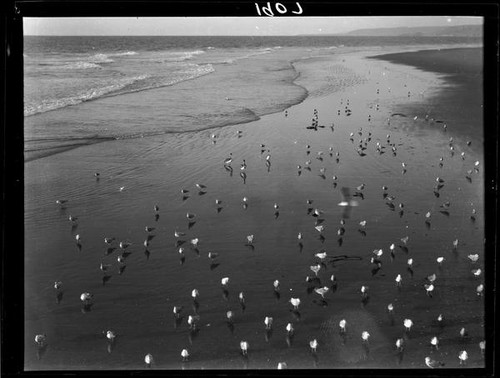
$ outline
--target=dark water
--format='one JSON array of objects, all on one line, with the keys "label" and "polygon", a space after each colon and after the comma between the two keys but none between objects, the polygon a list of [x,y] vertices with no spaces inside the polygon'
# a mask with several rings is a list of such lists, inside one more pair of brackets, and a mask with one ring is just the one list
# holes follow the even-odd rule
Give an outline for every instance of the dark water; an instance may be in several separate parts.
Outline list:
[{"label": "dark water", "polygon": [[[456,140],[452,157],[448,146],[454,128],[445,131],[426,122],[423,110],[405,117],[391,117],[399,108],[427,102],[437,108],[440,89],[446,83],[440,76],[389,63],[361,59],[355,54],[328,56],[294,62],[297,87],[310,93],[306,101],[288,109],[288,114],[271,114],[252,123],[187,133],[171,133],[95,144],[25,163],[25,365],[28,370],[67,369],[145,369],[144,356],[151,352],[157,369],[274,368],[283,360],[292,368],[335,368],[402,367],[425,368],[425,355],[445,362],[447,367],[459,367],[458,352],[468,350],[468,367],[484,366],[478,343],[484,339],[484,302],[475,292],[483,277],[474,278],[471,269],[484,267],[484,215],[483,154]],[[318,276],[326,286],[332,273],[337,277],[338,287],[327,294],[324,303],[305,280],[322,249],[330,256],[352,257],[322,266]],[[364,197],[346,220],[345,235],[339,240],[341,187],[354,188],[364,183]],[[136,115],[155,122],[168,121],[143,112],[145,104],[159,104],[151,93],[139,103],[137,93],[133,94]],[[86,116],[85,126],[107,117],[88,112],[98,100],[72,107],[72,115]],[[313,207],[324,210],[324,240],[314,228],[316,219],[309,214],[306,199],[313,199]],[[438,275],[433,299],[426,296],[423,284],[431,273]],[[384,249],[381,269],[375,272],[370,261],[374,249]],[[200,314],[199,333],[190,332],[186,316]],[[196,80],[190,80],[174,94],[193,96]],[[124,263],[118,263],[120,239],[131,243]],[[93,306],[86,312],[79,295],[88,291],[94,295]],[[116,116],[119,95],[100,100]],[[174,231],[184,231],[184,261],[180,257]],[[364,158],[356,150],[357,142],[371,132]],[[315,132],[307,129],[316,108],[322,128]],[[399,336],[405,338],[406,350],[402,357],[396,353],[394,343]],[[383,196],[382,186],[386,184],[397,210],[391,211]],[[33,340],[37,333],[47,334],[47,348],[37,348]],[[337,323],[344,317],[349,325],[346,339],[339,336]],[[239,343],[244,339],[250,343],[248,360],[239,354]],[[264,316],[274,317],[274,331],[268,335],[264,329]],[[172,314],[173,305],[184,307],[182,320],[177,324]],[[301,298],[300,315],[292,312],[289,298]],[[109,344],[101,332],[110,329],[118,335],[115,343]],[[285,327],[291,321],[296,331],[292,342],[287,342]],[[238,65],[233,74],[248,75],[254,65]],[[370,286],[370,301],[361,302],[360,286]],[[233,175],[222,166],[229,153],[233,153]],[[415,324],[410,333],[403,332],[403,319],[411,318]],[[428,345],[432,336],[440,337],[441,348],[435,351]],[[198,78],[199,91],[214,77],[215,73]],[[315,338],[320,342],[316,357],[310,353],[309,342]],[[433,191],[438,176],[445,180],[437,198]],[[200,292],[199,305],[195,307],[190,294],[195,287]],[[371,332],[369,347],[361,343],[361,331]],[[235,312],[234,328],[227,325],[226,311]],[[155,227],[147,249],[142,243],[149,238],[144,226]],[[190,361],[183,364],[180,352],[186,347],[191,355]],[[227,297],[221,287],[221,278],[230,277]],[[482,130],[479,120],[469,120],[470,130]],[[398,148],[394,156],[387,143],[387,133]],[[247,165],[245,181],[238,175],[244,158]],[[211,98],[192,99],[192,110]],[[196,213],[196,223],[190,226],[185,213]],[[478,252],[480,260],[473,265],[466,256]],[[247,235],[255,235],[254,248],[245,245]],[[209,251],[220,254],[213,266],[207,255]],[[243,310],[237,298],[244,291],[247,305]],[[435,319],[442,312],[446,327],[440,328]],[[394,318],[387,316],[387,304],[394,303]],[[199,194],[195,183],[206,184],[206,194]],[[200,239],[197,252],[188,242],[195,237]],[[450,201],[449,215],[440,212],[445,201]],[[398,273],[404,278],[400,291],[394,280]],[[469,182],[464,176],[475,167],[475,161],[480,161]],[[273,281],[281,281],[279,297],[274,292]],[[470,336],[462,340],[458,333],[465,326]],[[259,68],[280,65],[271,58]],[[111,246],[104,244],[104,236],[117,238]],[[413,273],[407,269],[407,258],[414,258]],[[99,268],[100,263],[111,264],[106,275]],[[34,119],[63,111],[59,110],[25,118]],[[387,153],[376,152],[376,143],[386,146]],[[311,171],[296,169],[310,160]],[[63,288],[59,294],[52,286],[62,280]],[[446,259],[441,269],[436,262],[438,255]],[[69,200],[62,208],[54,202],[58,199]],[[189,197],[183,200],[181,188],[189,189]],[[304,235],[302,249],[296,237],[299,232]],[[68,219],[70,214],[79,218],[75,226]],[[269,152],[272,165],[266,168],[265,157]],[[75,235],[81,235],[81,249],[76,246]],[[396,244],[395,254],[391,259],[389,245]],[[429,227],[425,222],[425,213],[432,213]],[[397,204],[405,203],[404,214],[398,212]],[[442,114],[444,120],[453,120],[454,114]],[[243,207],[242,197],[248,197],[248,209]],[[459,239],[459,249],[453,250],[453,240]],[[477,210],[475,223],[470,217],[473,208]],[[274,203],[279,203],[279,216],[275,215]],[[346,105],[353,110],[350,116],[344,112]],[[159,217],[155,217],[154,204],[159,206]],[[215,199],[224,201],[218,211]],[[409,167],[403,175],[402,161]],[[358,223],[367,220],[364,231]],[[407,249],[401,239],[408,236]],[[319,151],[323,151],[323,160],[317,159]],[[333,174],[339,177],[334,187]]]},{"label": "dark water", "polygon": [[298,75],[292,62],[320,55],[335,54],[335,50],[342,47],[435,45],[461,43],[478,43],[478,39],[433,37],[366,38],[362,37],[28,37],[24,40],[25,146],[25,158],[29,160],[76,147],[113,138],[132,138],[168,132],[184,132],[252,121],[263,115],[275,112],[302,101],[307,95],[307,90],[292,83]]}]

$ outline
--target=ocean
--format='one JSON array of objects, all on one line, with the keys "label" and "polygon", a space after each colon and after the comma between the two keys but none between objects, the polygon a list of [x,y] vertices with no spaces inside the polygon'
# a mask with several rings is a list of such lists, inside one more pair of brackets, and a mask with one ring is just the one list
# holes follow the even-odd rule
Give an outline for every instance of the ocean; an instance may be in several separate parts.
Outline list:
[{"label": "ocean", "polygon": [[[293,82],[299,77],[293,62],[336,53],[337,48],[352,47],[445,44],[479,42],[474,39],[450,37],[327,37],[309,36],[287,37],[108,37],[44,37],[26,36],[24,42],[24,74],[25,156],[26,161],[76,147],[111,139],[133,138],[165,133],[200,130],[253,121],[263,115],[280,111],[305,99],[309,91]],[[338,90],[344,83],[339,81],[326,90]]]}]

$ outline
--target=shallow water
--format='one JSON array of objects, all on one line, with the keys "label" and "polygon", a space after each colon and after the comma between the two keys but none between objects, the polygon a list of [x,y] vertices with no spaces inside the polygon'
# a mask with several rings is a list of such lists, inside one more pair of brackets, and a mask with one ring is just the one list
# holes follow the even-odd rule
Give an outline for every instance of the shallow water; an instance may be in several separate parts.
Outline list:
[{"label": "shallow water", "polygon": [[[430,88],[418,101],[434,98],[433,93],[443,82],[440,76],[384,62],[365,61],[356,54],[346,54],[343,61],[322,58],[294,63],[301,75],[297,83],[313,94],[306,101],[288,109],[288,114],[272,114],[252,123],[209,130],[100,143],[25,163],[25,309],[25,365],[27,369],[144,369],[144,355],[153,354],[156,368],[275,368],[279,361],[286,361],[289,368],[423,367],[426,354],[446,362],[446,367],[459,367],[458,352],[465,348],[469,354],[468,366],[484,366],[478,345],[483,338],[484,301],[474,291],[483,278],[473,279],[467,253],[479,253],[478,267],[484,268],[483,172],[481,163],[470,184],[464,176],[482,156],[459,142],[452,158],[448,149],[449,134],[438,128],[418,127],[424,119],[389,117],[399,106],[417,101],[407,97],[408,88],[415,93]],[[332,273],[337,277],[338,289],[325,295],[327,306],[305,281],[322,248],[331,256],[360,256],[363,260],[347,260],[321,267],[319,277],[326,286]],[[337,232],[341,220],[340,189],[365,184],[364,197],[351,212],[340,244]],[[106,235],[131,242],[125,268],[119,275],[118,248],[108,252],[103,240]],[[189,293],[196,287],[199,291],[199,333],[191,334],[186,323],[187,315],[196,313]],[[315,219],[308,214],[306,199],[314,199],[313,206],[324,211],[324,241],[314,228]],[[400,360],[393,343],[403,335],[403,319],[410,317],[415,324],[410,333],[404,335],[407,349]],[[328,72],[349,84],[335,92],[318,78]],[[397,146],[397,155],[376,153],[375,142],[386,145],[386,134]],[[173,231],[186,231],[185,260],[182,265]],[[95,295],[91,312],[82,313],[79,295],[86,290]],[[47,333],[48,348],[39,356],[32,339],[36,333]],[[433,299],[426,296],[423,283],[432,272],[438,275]],[[374,275],[370,261],[373,250],[383,248],[382,268]],[[372,135],[364,158],[358,155],[355,145],[371,131]],[[173,305],[184,305],[183,321],[176,328],[172,312]],[[383,197],[383,184],[395,198],[396,211],[390,211]],[[344,346],[337,329],[341,317],[349,323]],[[64,283],[63,297],[58,304],[52,284],[58,279]],[[321,126],[317,132],[306,129],[317,108]],[[285,325],[292,321],[296,330],[292,343],[287,345]],[[111,347],[101,332],[112,328],[119,336]],[[399,244],[408,235],[407,252],[398,246],[391,260],[388,245]],[[288,300],[293,296],[301,297],[300,320]],[[155,227],[147,254],[142,243],[147,237],[145,226]],[[263,317],[274,317],[274,332],[266,336]],[[370,287],[370,299],[364,306],[359,291],[362,284]],[[428,344],[434,334],[441,339],[441,350],[433,352]],[[241,358],[239,341],[249,341],[249,359]],[[234,157],[232,176],[222,165],[229,152]],[[224,318],[227,310],[236,312],[233,333]],[[432,193],[438,176],[446,180],[438,198]],[[104,285],[100,262],[111,264],[109,279]],[[310,352],[308,342],[316,337],[319,343],[316,359]],[[227,300],[223,296],[220,279],[230,277]],[[367,330],[371,335],[369,348],[362,347],[361,332]],[[208,251],[220,253],[215,267],[209,266]],[[242,159],[248,165],[246,182],[239,176]],[[191,362],[181,363],[180,350],[189,349]],[[451,201],[449,217],[439,212],[444,201]],[[189,228],[185,213],[196,212],[196,223]],[[440,330],[435,320],[441,312],[446,319],[446,326]],[[243,312],[237,297],[240,290],[245,293],[246,307]],[[394,322],[387,316],[386,305],[395,304]],[[189,246],[189,239],[199,238],[199,254]],[[282,283],[279,298],[274,294],[273,281],[277,279]],[[471,337],[460,341],[459,328],[466,327]],[[245,245],[247,235],[255,234],[254,249]],[[393,279],[400,273],[404,279],[399,291]],[[68,215],[78,216],[78,226],[72,229]],[[406,259],[414,258],[413,276],[407,269]],[[440,270],[434,259],[443,255],[447,259]],[[207,185],[206,194],[200,195],[194,184]],[[82,235],[82,250],[76,248],[75,234]],[[55,199],[68,199],[65,209],[55,204]],[[296,169],[310,159],[311,171]],[[424,222],[427,210],[432,212],[430,228]],[[297,233],[303,232],[303,249],[298,246]],[[478,210],[475,223],[469,218],[473,207]],[[181,188],[189,189],[189,198],[182,200]],[[269,171],[264,163],[267,153],[272,157]],[[348,99],[353,115],[343,113]],[[364,237],[358,222],[367,220]],[[452,241],[459,238],[459,249],[453,252]],[[250,200],[247,210],[242,207],[244,195]],[[406,206],[401,216],[396,206],[401,202]],[[159,218],[155,220],[154,204],[160,206]],[[222,209],[218,213],[215,199],[222,199]],[[279,217],[275,217],[274,203],[279,203]],[[438,166],[440,156],[445,156],[443,169]],[[402,173],[401,162],[407,163],[407,173]],[[323,161],[317,160],[317,151],[323,151]],[[319,168],[326,168],[325,180],[320,175]],[[338,186],[333,187],[333,175],[338,176]],[[354,144],[349,141],[349,133],[355,133]],[[459,158],[462,150],[467,152],[465,160]],[[211,133],[218,135],[213,144]]]}]

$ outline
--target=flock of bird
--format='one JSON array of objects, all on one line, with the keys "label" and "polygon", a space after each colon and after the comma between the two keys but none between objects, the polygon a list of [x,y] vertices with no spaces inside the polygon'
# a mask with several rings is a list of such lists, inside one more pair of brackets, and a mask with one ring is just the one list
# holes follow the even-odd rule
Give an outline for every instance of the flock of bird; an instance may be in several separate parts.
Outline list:
[{"label": "flock of bird", "polygon": [[[323,284],[318,275],[321,270],[326,270],[328,262],[334,262],[340,259],[355,259],[361,257],[351,256],[332,256],[324,248],[314,253],[315,262],[308,267],[312,274],[306,277],[309,292],[317,293],[319,303],[326,304],[330,293],[335,292],[338,284],[336,275],[331,274],[327,285]],[[351,143],[361,158],[366,155],[368,149],[373,147],[372,152],[378,156],[388,152],[397,157],[397,145],[388,133],[384,141],[378,140],[372,144],[372,132],[365,132],[360,126],[359,131],[350,133],[347,143]],[[364,190],[367,184],[361,183],[356,188],[340,187],[341,200],[338,204],[341,219],[336,232],[340,247],[346,230],[345,224],[353,207],[359,206],[365,197]],[[123,273],[129,253],[127,249],[132,243],[125,240],[119,241],[112,237],[106,237],[103,241],[108,247],[109,255],[118,247],[120,253],[116,259],[119,265],[119,274]],[[199,254],[199,238],[185,239],[187,233],[174,229],[175,245],[182,265],[185,261],[186,244]],[[319,240],[325,241],[325,211],[313,206],[314,200],[306,199],[307,211],[312,218]],[[191,292],[194,314],[187,315],[187,323],[191,333],[198,333],[200,292],[194,287]],[[221,168],[233,175],[234,169],[238,169],[239,175],[245,184],[247,177],[247,161],[243,159],[237,168],[232,152],[221,163]],[[381,186],[382,197],[390,211],[398,209],[400,217],[405,213],[405,203],[396,204],[394,195],[390,194],[388,186]],[[382,268],[385,252],[382,248],[375,248],[371,256],[372,276]],[[427,296],[431,298],[436,287],[438,275],[432,274],[426,277],[423,287]],[[307,144],[305,152],[307,161],[297,166],[297,175],[302,175],[303,171],[312,171],[311,146]],[[338,164],[341,158],[339,153],[330,147],[328,154],[318,150],[315,157],[320,163],[327,159],[327,154]],[[81,292],[82,313],[91,311],[94,297],[92,293]],[[393,243],[388,248],[391,259],[395,256],[397,248],[408,252],[407,244],[409,237],[405,236],[400,239],[401,243]],[[262,143],[259,150],[268,173],[272,166],[271,151]],[[293,296],[286,301],[291,305],[296,318],[300,318],[301,297]],[[318,111],[314,109],[311,125],[305,128],[316,132],[326,127],[319,123]],[[146,237],[143,243],[146,254],[149,258],[148,248],[156,227],[145,226]],[[184,321],[183,306],[175,305],[171,311],[177,325]],[[432,192],[438,199],[445,184],[444,178],[436,177]],[[46,334],[37,334],[34,339],[36,345],[41,351],[48,346]],[[248,341],[242,339],[239,344],[240,353],[246,359],[251,352],[251,347]],[[368,285],[362,285],[358,291],[362,302],[367,303],[370,296],[370,289]],[[349,319],[341,319],[338,325],[338,331],[342,336],[349,332]],[[114,345],[117,335],[114,330],[104,330],[103,335],[110,345]],[[443,366],[443,362],[435,360],[428,355],[422,363],[431,368]],[[267,316],[262,321],[263,327],[267,335],[273,328],[273,317]],[[404,353],[406,340],[404,336],[396,340],[394,346],[398,353]],[[368,349],[370,336],[369,330],[364,330],[359,336],[362,345]],[[468,171],[465,179],[471,182],[473,173],[478,173],[480,164],[477,160]],[[220,283],[223,293],[227,297],[231,277],[222,277]],[[187,211],[186,216],[189,230],[197,222],[197,214]],[[63,286],[62,281],[55,281],[53,286],[59,302],[62,298]],[[414,324],[411,319],[405,318],[402,325],[404,335],[409,334]],[[256,238],[252,233],[241,238],[245,245],[252,249]],[[315,356],[320,346],[317,337],[309,341],[309,350]],[[213,269],[217,266],[218,253],[213,251],[206,253]],[[182,348],[179,354],[181,361],[186,362],[190,360],[191,356],[188,348]],[[101,263],[99,268],[103,273],[103,285],[107,280],[110,264]],[[149,353],[144,356],[144,362],[147,367],[154,367],[155,357]],[[439,212],[448,216],[451,205],[448,200],[440,205]],[[285,328],[288,339],[292,338],[295,331],[293,322],[288,322]],[[422,220],[429,229],[431,224],[433,211],[428,210]],[[461,365],[468,361],[468,352],[462,349],[457,357]],[[234,311],[226,311],[226,321],[229,327],[234,326]],[[360,235],[366,235],[367,220],[362,220],[357,227]],[[280,296],[280,280],[275,280],[271,285],[276,297]],[[75,245],[81,250],[84,241],[83,235],[75,234]],[[440,341],[436,335],[428,341],[432,348],[439,349]],[[180,192],[183,202],[189,198],[191,191],[187,188],[181,188]],[[240,292],[237,297],[243,310],[246,306],[245,292]],[[395,286],[400,289],[403,285],[403,276],[399,274],[394,278]],[[449,156],[454,157],[455,149],[453,138],[449,138]],[[407,269],[413,276],[414,258],[407,258]],[[202,194],[208,191],[207,185],[196,183],[196,189]],[[297,235],[297,243],[302,251],[304,234],[300,231]],[[247,197],[242,197],[241,204],[245,210],[252,204]],[[68,221],[76,228],[79,218],[69,214]],[[351,116],[352,112],[348,99],[345,104],[344,115]],[[472,265],[478,262],[479,255],[471,253],[468,257]],[[157,222],[161,210],[156,203],[152,210]],[[484,286],[481,282],[476,289],[476,295],[483,296]],[[280,204],[274,203],[274,215],[277,219],[280,214]],[[478,278],[482,277],[482,269],[474,268],[471,273]],[[437,268],[446,261],[445,255],[436,258]],[[406,162],[401,162],[403,176],[411,166]],[[55,202],[64,208],[70,203],[65,199],[60,199]],[[325,168],[319,168],[319,175],[323,180],[327,179]],[[331,179],[332,187],[337,188],[338,177],[334,174]],[[222,200],[216,198],[215,203],[219,213],[222,208]],[[278,363],[277,369],[287,369],[287,363],[283,361]],[[460,240],[456,239],[450,244],[456,252]],[[386,311],[390,314],[394,313],[394,305],[389,303]],[[459,336],[463,338],[468,337],[466,329],[462,328]],[[470,216],[472,223],[476,218],[476,210],[472,209]],[[484,340],[479,343],[480,350],[484,355],[485,345]],[[210,139],[215,145],[218,134],[211,134]],[[437,320],[442,325],[444,317],[441,313]],[[242,131],[237,131],[237,138],[243,137]],[[443,168],[443,156],[439,161],[439,166]],[[95,179],[100,180],[100,174],[95,172]],[[465,153],[461,152],[460,158],[465,160]],[[333,123],[330,127],[332,133],[335,129]],[[120,187],[117,191],[123,191],[126,187]],[[399,117],[406,115],[392,114]],[[446,130],[446,123],[442,128]]]}]

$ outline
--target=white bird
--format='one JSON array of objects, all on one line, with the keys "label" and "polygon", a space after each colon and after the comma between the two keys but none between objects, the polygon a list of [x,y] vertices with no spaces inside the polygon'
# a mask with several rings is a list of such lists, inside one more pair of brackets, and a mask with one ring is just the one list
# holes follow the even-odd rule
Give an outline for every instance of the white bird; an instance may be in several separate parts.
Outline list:
[{"label": "white bird", "polygon": [[119,188],[120,193],[121,192],[126,188],[123,186]]},{"label": "white bird", "polygon": [[124,241],[122,241],[119,244],[119,248],[121,249],[125,249],[127,248],[132,244]]},{"label": "white bird", "polygon": [[38,346],[43,346],[46,340],[46,335],[44,334],[37,334],[34,339]]},{"label": "white bird", "polygon": [[294,331],[294,329],[292,323],[288,323],[286,327],[287,333],[290,335],[292,335]]},{"label": "white bird", "polygon": [[413,259],[411,258],[407,260],[407,264],[410,269],[412,268],[413,264]]},{"label": "white bird", "polygon": [[62,285],[62,282],[61,281],[58,281],[54,282],[54,289],[58,290],[61,289]]},{"label": "white bird", "polygon": [[93,295],[87,292],[85,292],[80,295],[80,297],[81,301],[85,303],[89,303],[92,299]]},{"label": "white bird", "polygon": [[218,253],[212,252],[208,252],[208,258],[212,260],[216,259],[218,257]]},{"label": "white bird", "polygon": [[191,295],[194,300],[196,300],[199,296],[199,291],[197,289],[193,289]]},{"label": "white bird", "polygon": [[401,274],[398,274],[395,280],[396,282],[396,284],[399,288],[402,284],[402,279]]},{"label": "white bird", "polygon": [[439,361],[434,360],[429,357],[425,357],[425,364],[430,368],[435,368],[440,366],[444,366],[444,363]]},{"label": "white bird", "polygon": [[406,245],[409,239],[409,236],[406,236],[406,237],[399,239]]},{"label": "white bird", "polygon": [[174,233],[174,236],[177,238],[187,235],[184,233],[176,230]]},{"label": "white bird", "polygon": [[486,347],[485,342],[486,344],[485,340],[479,342],[479,347],[481,351],[482,354],[484,354],[485,350],[485,345]]},{"label": "white bird", "polygon": [[105,236],[104,241],[106,244],[110,244],[116,239],[113,237],[109,237],[111,238],[106,237]]},{"label": "white bird", "polygon": [[439,348],[439,341],[437,337],[435,336],[431,339],[430,344],[436,348],[437,351]]},{"label": "white bird", "polygon": [[181,352],[181,354],[183,361],[188,361],[189,357],[189,353],[187,349],[183,349]]},{"label": "white bird", "polygon": [[468,353],[464,350],[460,352],[458,358],[459,356],[460,361],[460,365],[465,364],[468,358]]},{"label": "white bird", "polygon": [[194,220],[196,216],[194,213],[188,213],[190,212],[186,213],[186,216],[189,221],[194,221]]},{"label": "white bird", "polygon": [[368,286],[365,286],[363,285],[360,290],[363,297],[367,297],[368,295],[368,290],[369,290]]},{"label": "white bird", "polygon": [[189,314],[187,321],[189,326],[193,331],[196,327],[196,322],[199,321],[200,318],[199,315],[194,315],[196,316],[190,315]]},{"label": "white bird", "polygon": [[316,353],[318,345],[319,345],[316,339],[315,339],[311,341],[310,340],[309,344],[312,352],[315,353]]},{"label": "white bird", "polygon": [[443,257],[438,257],[436,260],[439,265],[441,265],[445,260],[445,258]]},{"label": "white bird", "polygon": [[232,153],[229,154],[231,155],[224,160],[224,165],[230,165],[233,160],[232,155]]},{"label": "white bird", "polygon": [[468,336],[468,332],[466,331],[465,327],[462,327],[460,331],[460,333],[459,331],[461,337],[464,338]]},{"label": "white bird", "polygon": [[198,246],[199,240],[198,238],[194,238],[189,242],[194,246],[192,247],[197,248]]},{"label": "white bird", "polygon": [[241,341],[240,344],[240,348],[242,352],[243,355],[247,355],[248,351],[249,345],[247,341]]},{"label": "white bird", "polygon": [[156,228],[152,227],[145,226],[145,231],[149,233],[155,230],[155,229]]},{"label": "white bird", "polygon": [[325,252],[318,252],[320,253],[316,253],[315,256],[316,258],[317,256],[320,260],[324,260],[327,256],[327,253]]},{"label": "white bird", "polygon": [[70,214],[68,218],[70,222],[76,223],[78,219],[78,218],[71,215]]},{"label": "white bird", "polygon": [[301,232],[299,232],[297,236],[298,241],[299,240],[302,240],[303,236]]},{"label": "white bird", "polygon": [[413,326],[413,323],[411,319],[405,319],[403,323],[405,328],[405,331],[409,332],[410,331],[412,326]]},{"label": "white bird", "polygon": [[481,285],[478,285],[476,289],[476,293],[478,296],[482,296],[483,294],[484,289],[484,285],[483,284],[479,284]]},{"label": "white bird", "polygon": [[183,307],[181,306],[174,306],[173,309],[173,313],[176,318],[179,318],[181,314]]},{"label": "white bird", "polygon": [[76,242],[79,244],[81,241],[81,236],[78,234],[76,234],[75,237]]},{"label": "white bird", "polygon": [[277,369],[281,370],[283,369],[287,369],[287,365],[286,362],[279,362],[277,366]]},{"label": "white bird", "polygon": [[293,305],[294,309],[294,310],[298,310],[299,308],[299,306],[301,302],[300,298],[292,298],[289,300],[292,305]]},{"label": "white bird", "polygon": [[272,317],[268,317],[266,316],[264,320],[264,324],[265,324],[267,330],[270,330],[272,327],[273,319]]},{"label": "white bird", "polygon": [[477,262],[479,258],[479,255],[477,254],[469,254],[468,256],[469,260],[473,263]]},{"label": "white bird", "polygon": [[314,290],[317,294],[321,295],[322,298],[324,298],[324,296],[329,290],[329,288],[325,286],[321,288],[315,288]]},{"label": "white bird", "polygon": [[225,277],[221,279],[221,284],[224,288],[225,287],[228,285],[229,281],[229,277]]},{"label": "white bird", "polygon": [[453,242],[453,248],[455,249],[459,248],[458,247],[459,240],[457,239],[456,238]]},{"label": "white bird", "polygon": [[388,303],[387,309],[389,313],[393,313],[394,309],[394,307],[392,303],[390,303],[389,305]]},{"label": "white bird", "polygon": [[402,352],[404,348],[404,339],[402,338],[398,338],[396,341],[396,347],[399,352]]},{"label": "white bird", "polygon": [[425,290],[426,288],[426,294],[431,297],[432,297],[432,293],[434,289],[434,285],[432,283],[430,284],[424,284]]},{"label": "white bird", "polygon": [[202,184],[196,183],[198,184],[195,184],[197,188],[201,191],[203,191],[207,189],[207,186]]},{"label": "white bird", "polygon": [[375,254],[376,257],[379,258],[383,255],[383,250],[381,249],[376,249],[371,253]]},{"label": "white bird", "polygon": [[152,355],[148,353],[145,357],[144,360],[146,364],[149,367],[153,364],[154,360]]},{"label": "white bird", "polygon": [[248,235],[247,238],[247,243],[248,245],[252,245],[253,244],[254,236],[255,235]]},{"label": "white bird", "polygon": [[360,222],[359,223],[361,227],[365,227],[367,223],[367,222],[368,221],[364,220]]},{"label": "white bird", "polygon": [[482,271],[479,267],[478,269],[473,269],[472,272],[475,277],[479,277],[481,275]]},{"label": "white bird", "polygon": [[346,327],[347,323],[345,319],[341,319],[343,320],[340,320],[339,325],[341,333],[345,333],[346,331]]},{"label": "white bird", "polygon": [[321,266],[320,264],[319,264],[311,266],[310,265],[310,270],[314,272],[317,277],[319,270],[320,272]]},{"label": "white bird", "polygon": [[315,229],[320,233],[322,233],[325,228],[325,226],[323,225],[317,225],[319,226],[315,226]]},{"label": "white bird", "polygon": [[115,341],[116,335],[113,331],[109,330],[105,332],[106,338],[107,338],[110,343],[111,341],[111,343]]},{"label": "white bird", "polygon": [[232,323],[234,318],[234,312],[232,311],[227,311],[226,313],[226,317],[229,323]]},{"label": "white bird", "polygon": [[363,341],[364,342],[368,342],[368,340],[370,336],[370,335],[367,331],[363,331],[361,336]]},{"label": "white bird", "polygon": [[280,291],[280,284],[279,280],[275,280],[273,283],[274,290],[278,292]]}]

